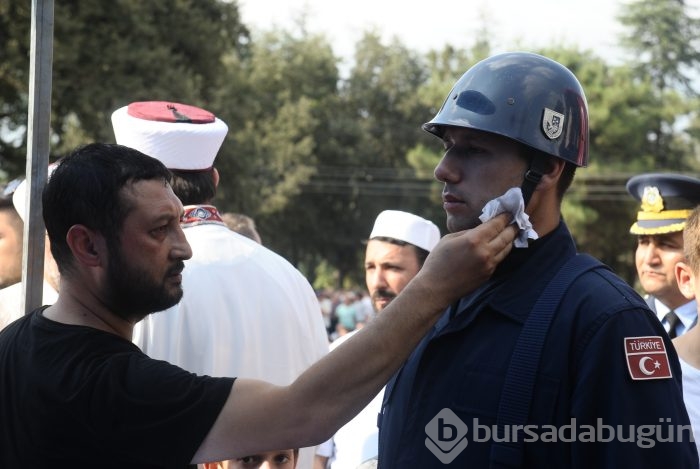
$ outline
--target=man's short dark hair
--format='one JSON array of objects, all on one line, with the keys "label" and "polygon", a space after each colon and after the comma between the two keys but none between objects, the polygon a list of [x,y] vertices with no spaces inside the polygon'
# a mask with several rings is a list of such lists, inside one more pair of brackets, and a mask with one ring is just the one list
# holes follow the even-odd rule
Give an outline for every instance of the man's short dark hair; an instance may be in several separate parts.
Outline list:
[{"label": "man's short dark hair", "polygon": [[260,236],[257,230],[254,219],[246,214],[227,212],[221,214],[221,217],[226,226],[231,230],[257,242],[260,240]]},{"label": "man's short dark hair", "polygon": [[184,205],[197,205],[209,203],[214,197],[216,193],[216,187],[214,183],[213,172],[213,168],[205,171],[189,171],[171,170],[173,177],[171,183],[174,193]]},{"label": "man's short dark hair", "polygon": [[93,143],[78,148],[62,159],[51,176],[42,193],[43,217],[51,244],[51,250],[61,273],[69,272],[73,264],[73,255],[66,241],[66,235],[71,227],[78,224],[83,225],[102,234],[108,242],[116,244],[125,218],[132,208],[125,200],[121,191],[127,185],[143,180],[161,179],[164,184],[169,182],[171,175],[168,169],[159,161],[131,148],[115,144]]}]

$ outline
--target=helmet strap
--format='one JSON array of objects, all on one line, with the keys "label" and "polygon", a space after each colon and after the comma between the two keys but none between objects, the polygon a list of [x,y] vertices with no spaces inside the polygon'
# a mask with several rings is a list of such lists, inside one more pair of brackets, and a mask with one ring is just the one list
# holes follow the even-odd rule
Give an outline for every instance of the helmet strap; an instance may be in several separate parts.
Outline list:
[{"label": "helmet strap", "polygon": [[532,196],[543,175],[546,171],[545,159],[537,155],[532,158],[529,167],[525,174],[521,189],[526,209]]}]

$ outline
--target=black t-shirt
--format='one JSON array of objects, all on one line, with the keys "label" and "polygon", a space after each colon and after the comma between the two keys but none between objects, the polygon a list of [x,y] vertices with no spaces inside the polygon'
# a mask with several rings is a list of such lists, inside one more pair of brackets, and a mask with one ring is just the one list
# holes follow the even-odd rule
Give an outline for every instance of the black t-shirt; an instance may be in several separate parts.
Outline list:
[{"label": "black t-shirt", "polygon": [[135,468],[185,468],[216,420],[230,392],[234,379],[198,376],[166,362],[151,359],[130,342],[113,334],[87,327],[61,324],[44,317],[40,309],[8,326],[0,334],[0,468],[7,468]]}]

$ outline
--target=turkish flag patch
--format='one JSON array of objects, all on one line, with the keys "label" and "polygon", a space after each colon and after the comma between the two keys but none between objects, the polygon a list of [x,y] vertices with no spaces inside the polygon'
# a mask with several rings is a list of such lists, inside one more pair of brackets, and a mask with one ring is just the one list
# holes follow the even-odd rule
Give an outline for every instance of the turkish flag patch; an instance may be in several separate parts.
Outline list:
[{"label": "turkish flag patch", "polygon": [[661,336],[649,336],[645,337],[628,337],[624,338],[625,351],[628,369],[631,377],[634,380],[667,379],[672,377],[670,366],[664,342]]}]

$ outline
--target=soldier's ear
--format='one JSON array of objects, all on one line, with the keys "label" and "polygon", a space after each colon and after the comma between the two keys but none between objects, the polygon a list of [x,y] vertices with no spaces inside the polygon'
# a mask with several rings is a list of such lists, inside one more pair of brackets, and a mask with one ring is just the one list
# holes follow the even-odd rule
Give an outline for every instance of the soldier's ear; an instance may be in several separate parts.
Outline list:
[{"label": "soldier's ear", "polygon": [[695,291],[695,275],[690,266],[686,263],[681,261],[676,264],[674,270],[678,286],[683,296],[690,300],[696,297],[696,293],[700,293]]},{"label": "soldier's ear", "polygon": [[542,164],[542,178],[538,185],[538,189],[553,188],[556,190],[557,185],[565,166],[565,161],[558,158],[549,158]]}]

